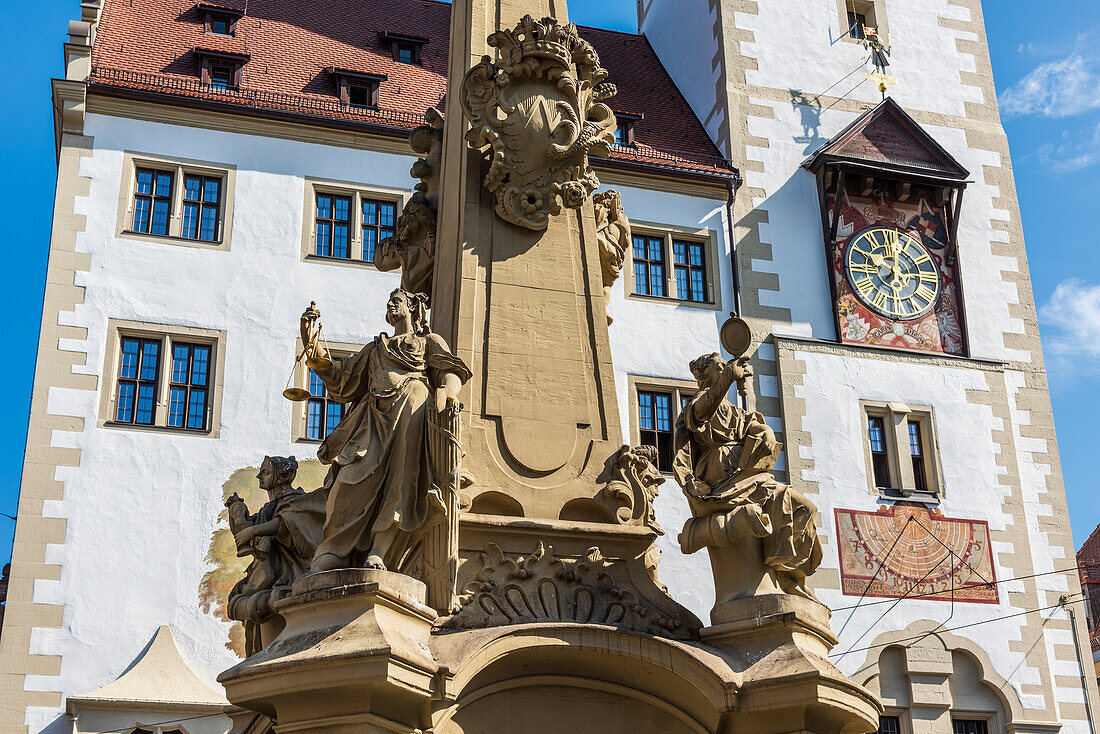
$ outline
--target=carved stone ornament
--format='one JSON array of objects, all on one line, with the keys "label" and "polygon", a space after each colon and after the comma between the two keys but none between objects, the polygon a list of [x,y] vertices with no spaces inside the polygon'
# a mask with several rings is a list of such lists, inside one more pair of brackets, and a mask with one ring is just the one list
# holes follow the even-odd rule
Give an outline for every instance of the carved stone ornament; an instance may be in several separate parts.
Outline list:
[{"label": "carved stone ornament", "polygon": [[491,166],[484,185],[496,195],[496,212],[503,220],[533,230],[546,229],[550,215],[559,213],[562,207],[580,208],[600,183],[588,162],[588,153],[605,156],[614,142],[615,118],[610,108],[601,101],[615,95],[616,87],[604,81],[607,76],[592,45],[580,38],[573,24],[562,25],[554,18],[535,19],[528,15],[512,30],[495,32],[487,40],[499,53],[495,63],[487,56],[464,77],[461,98],[464,111],[473,126],[466,136],[473,149],[491,148]]},{"label": "carved stone ornament", "polygon": [[447,628],[469,629],[533,623],[568,622],[609,625],[642,633],[680,639],[691,637],[692,631],[685,620],[661,610],[614,574],[614,561],[604,558],[598,548],[590,548],[583,559],[556,559],[552,547],[540,541],[534,553],[526,557],[510,558],[495,544],[490,543],[480,557],[482,567],[475,580],[467,584],[458,598],[461,610],[446,623]]},{"label": "carved stone ornament", "polygon": [[[629,220],[622,206],[620,193],[613,189],[593,195],[593,201],[597,230],[597,237],[600,254],[604,296],[609,307],[612,287],[619,277],[623,266],[625,255],[632,243],[632,234]],[[608,324],[612,323],[612,317],[608,313]]]},{"label": "carved stone ornament", "polygon": [[651,446],[631,447],[625,444],[617,454],[612,469],[613,480],[602,491],[603,501],[611,507],[619,524],[649,527],[658,534],[663,535],[663,530],[656,522],[653,502],[657,495],[659,486],[665,481],[657,467],[657,449]]},{"label": "carved stone ornament", "polygon": [[422,156],[413,164],[410,174],[420,179],[396,224],[395,234],[382,240],[375,251],[374,264],[382,271],[401,270],[401,286],[405,291],[430,296],[432,289],[443,135],[443,116],[432,107],[426,114],[428,124],[415,128],[410,135],[410,147]]}]

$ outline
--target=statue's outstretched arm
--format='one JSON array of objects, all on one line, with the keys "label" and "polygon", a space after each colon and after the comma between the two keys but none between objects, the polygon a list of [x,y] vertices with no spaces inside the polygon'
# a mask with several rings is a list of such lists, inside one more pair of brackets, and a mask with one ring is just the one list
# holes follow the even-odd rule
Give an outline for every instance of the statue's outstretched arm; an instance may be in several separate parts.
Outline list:
[{"label": "statue's outstretched arm", "polygon": [[735,382],[751,375],[751,369],[747,366],[748,357],[742,357],[726,364],[717,380],[692,402],[691,407],[695,423],[701,425],[710,419],[726,397]]}]

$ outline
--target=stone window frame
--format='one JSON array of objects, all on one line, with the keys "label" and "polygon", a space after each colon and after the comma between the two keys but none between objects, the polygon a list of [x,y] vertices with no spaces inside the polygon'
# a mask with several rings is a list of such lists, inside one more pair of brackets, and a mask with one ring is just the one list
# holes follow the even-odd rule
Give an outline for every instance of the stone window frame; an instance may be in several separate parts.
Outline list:
[{"label": "stone window frame", "polygon": [[[373,261],[363,260],[362,202],[364,198],[395,202],[395,225],[411,195],[409,189],[404,189],[310,177],[305,177],[301,257],[303,262],[342,266],[363,267],[377,271]],[[316,197],[318,193],[352,197],[350,222],[351,238],[349,259],[314,255],[316,230]]]},{"label": "stone window frame", "polygon": [[[187,435],[199,438],[218,438],[220,435],[227,333],[223,330],[134,321],[112,318],[108,320],[103,371],[100,380],[98,426],[102,428]],[[121,341],[124,336],[161,340],[157,394],[153,426],[117,422],[114,418],[117,400],[117,386],[121,355]],[[168,415],[170,393],[169,384],[172,374],[169,363],[173,353],[172,346],[174,342],[210,345],[213,364],[209,372],[211,384],[208,391],[208,426],[206,430],[200,430],[168,426]]]},{"label": "stone window frame", "polygon": [[629,252],[624,255],[623,277],[626,299],[631,300],[651,302],[709,310],[722,311],[722,299],[718,232],[712,229],[638,221],[631,219],[632,235],[641,235],[664,238],[665,293],[676,294],[675,268],[673,262],[672,240],[697,242],[703,244],[706,273],[706,287],[709,300],[703,302],[677,298],[675,295],[657,296],[636,293],[633,263],[633,241]]},{"label": "stone window frame", "polygon": [[[308,400],[298,403],[294,403],[294,413],[292,419],[292,432],[291,441],[295,443],[302,443],[317,446],[322,443],[324,439],[318,440],[309,438],[307,434],[308,422]],[[340,342],[327,342],[327,347],[331,355],[342,358],[353,356],[363,349],[365,345]],[[303,344],[300,337],[295,342],[295,355],[300,354],[303,348]],[[304,386],[308,391],[308,376],[309,368],[303,364],[302,368],[305,372],[305,378],[307,382]]]},{"label": "stone window frame", "polygon": [[1000,731],[1006,730],[998,725],[1000,717],[995,713],[980,711],[973,711],[962,709],[953,709],[948,710],[953,732],[955,719],[969,721],[980,721],[986,723],[986,731],[990,734]]},{"label": "stone window frame", "polygon": [[[937,504],[945,497],[943,475],[934,407],[928,406],[917,406],[904,403],[860,400],[861,435],[869,492],[886,500],[894,501],[903,500],[920,502],[931,505]],[[871,416],[884,418],[890,482],[899,486],[884,488],[877,487],[875,482],[868,421]],[[908,423],[912,419],[916,419],[920,428],[924,453],[926,491],[917,491],[909,447]]]},{"label": "stone window frame", "polygon": [[[194,247],[210,250],[230,251],[232,232],[236,170],[236,165],[129,151],[125,151],[114,235],[118,238],[172,245]],[[138,168],[149,168],[159,170],[171,169],[174,177],[172,187],[168,234],[164,235],[137,232],[132,230]],[[221,178],[221,200],[219,208],[219,237],[212,241],[187,238],[181,235],[183,222],[184,178],[187,174]]]},{"label": "stone window frame", "polygon": [[881,717],[890,717],[897,718],[899,723],[899,730],[900,734],[912,734],[912,728],[909,719],[909,710],[904,708],[885,706]]},{"label": "stone window frame", "polygon": [[[638,403],[638,391],[647,391],[671,393],[673,398],[672,402],[673,414],[671,418],[674,432],[677,419],[681,412],[681,400],[683,396],[698,394],[699,390],[697,381],[691,380],[634,375],[628,373],[627,380],[627,394],[629,402],[629,419],[630,445],[636,447],[641,445],[639,408]],[[660,472],[665,476],[671,476],[670,472]]]},{"label": "stone window frame", "polygon": [[[837,0],[837,5],[840,24],[840,39],[849,43],[862,44],[862,39],[853,38],[849,32],[850,26],[848,19],[848,12],[855,12],[860,13],[868,17],[870,27],[874,27],[883,39],[889,39],[889,28],[885,0]],[[873,23],[869,21],[873,18]]]}]

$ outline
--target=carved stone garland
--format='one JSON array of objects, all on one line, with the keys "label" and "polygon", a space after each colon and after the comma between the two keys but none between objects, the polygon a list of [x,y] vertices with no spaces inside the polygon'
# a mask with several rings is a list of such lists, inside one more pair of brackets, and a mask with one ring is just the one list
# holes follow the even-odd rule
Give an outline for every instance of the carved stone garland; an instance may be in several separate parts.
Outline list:
[{"label": "carved stone garland", "polygon": [[600,101],[615,95],[616,87],[604,81],[607,76],[592,45],[580,38],[574,24],[562,25],[554,18],[535,19],[525,16],[513,31],[497,31],[488,38],[488,43],[499,50],[496,64],[487,56],[464,77],[461,96],[464,112],[473,125],[466,138],[473,148],[491,147],[492,163],[484,185],[496,195],[496,214],[506,221],[533,230],[546,229],[550,215],[560,213],[562,206],[579,209],[600,183],[588,162],[588,153],[605,156],[614,142],[615,118],[610,108]]},{"label": "carved stone garland", "polygon": [[507,557],[496,544],[490,543],[481,555],[482,567],[475,580],[466,585],[458,600],[461,609],[444,626],[454,629],[469,629],[531,623],[573,622],[583,624],[603,624],[642,633],[674,638],[688,638],[691,633],[684,621],[659,610],[635,591],[622,586],[611,573],[615,562],[604,558],[598,548],[590,548],[583,559],[557,559],[552,548],[539,540],[537,549],[531,555],[516,559]]}]

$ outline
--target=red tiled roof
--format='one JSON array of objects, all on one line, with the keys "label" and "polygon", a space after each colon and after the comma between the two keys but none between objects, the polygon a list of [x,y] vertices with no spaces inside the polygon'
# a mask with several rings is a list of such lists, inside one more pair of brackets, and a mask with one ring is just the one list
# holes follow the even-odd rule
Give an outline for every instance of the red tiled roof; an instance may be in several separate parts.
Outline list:
[{"label": "red tiled roof", "polygon": [[[169,98],[258,114],[300,115],[330,124],[375,126],[401,133],[422,123],[427,108],[444,107],[451,4],[432,0],[226,0],[106,0],[96,37],[90,83],[103,92]],[[624,165],[656,166],[729,176],[734,170],[725,162],[643,36],[583,27],[582,35],[594,44],[620,93],[608,102],[615,111],[645,116],[636,123],[637,148],[614,150],[612,157]],[[332,77],[326,70],[333,68],[383,76],[378,111],[359,110],[340,104]],[[201,84],[196,50],[249,56],[239,90],[215,90]],[[204,33],[199,5],[246,9],[233,37]],[[396,63],[381,34],[427,37],[419,65]]]}]

